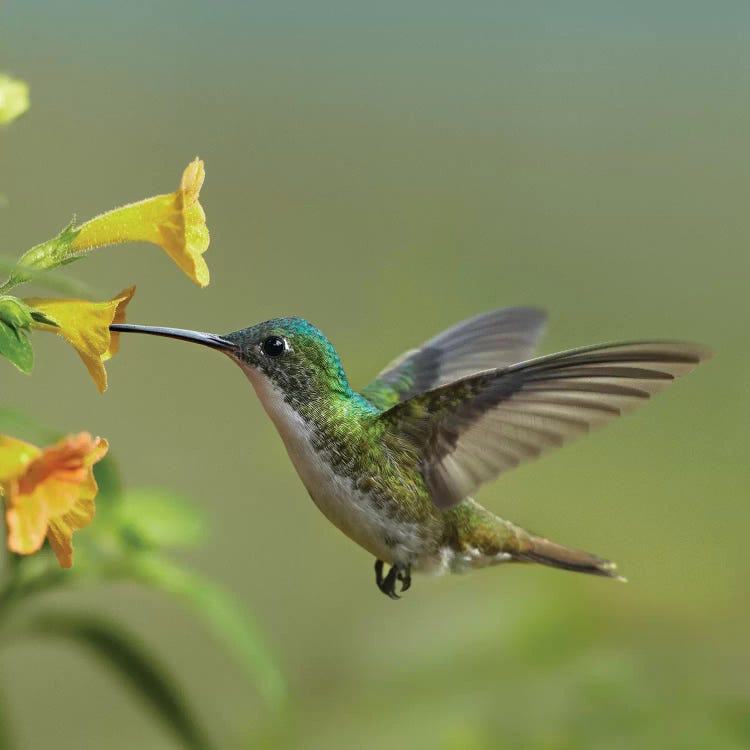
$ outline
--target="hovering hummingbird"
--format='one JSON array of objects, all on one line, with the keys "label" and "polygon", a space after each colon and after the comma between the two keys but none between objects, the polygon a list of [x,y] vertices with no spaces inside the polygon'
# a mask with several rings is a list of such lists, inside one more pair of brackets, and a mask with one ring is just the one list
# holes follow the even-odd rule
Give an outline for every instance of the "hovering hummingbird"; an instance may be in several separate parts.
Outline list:
[{"label": "hovering hummingbird", "polygon": [[187,330],[120,324],[109,326],[113,332],[139,332],[195,342],[223,352],[242,368],[278,430],[294,466],[315,504],[333,524],[374,556],[377,588],[394,599],[410,587],[412,572],[458,572],[509,562],[535,562],[563,569],[619,579],[614,563],[535,535],[491,513],[470,497],[484,482],[635,407],[708,356],[708,350],[686,342],[652,341],[596,345],[531,359],[546,320],[543,311],[526,306],[496,310],[461,322],[392,362],[360,393],[351,389],[335,348],[315,326],[300,318],[277,318],[223,336]]}]

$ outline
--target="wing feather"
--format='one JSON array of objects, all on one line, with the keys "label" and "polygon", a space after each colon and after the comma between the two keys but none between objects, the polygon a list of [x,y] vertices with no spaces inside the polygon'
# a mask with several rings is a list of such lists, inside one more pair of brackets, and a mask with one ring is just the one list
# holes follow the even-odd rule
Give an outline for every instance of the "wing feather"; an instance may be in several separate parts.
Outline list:
[{"label": "wing feather", "polygon": [[443,509],[451,507],[476,491],[479,486],[494,477],[630,410],[660,391],[676,378],[691,370],[710,353],[702,347],[680,342],[638,342],[625,344],[603,345],[564,352],[477,374],[414,396],[391,408],[380,416],[392,429],[404,434],[420,455],[422,472],[435,504]]},{"label": "wing feather", "polygon": [[514,307],[496,310],[463,321],[434,337],[419,348],[406,352],[385,368],[361,393],[377,407],[385,409],[420,393],[485,370],[506,367],[531,357],[542,334],[546,317],[542,310],[529,307]]}]

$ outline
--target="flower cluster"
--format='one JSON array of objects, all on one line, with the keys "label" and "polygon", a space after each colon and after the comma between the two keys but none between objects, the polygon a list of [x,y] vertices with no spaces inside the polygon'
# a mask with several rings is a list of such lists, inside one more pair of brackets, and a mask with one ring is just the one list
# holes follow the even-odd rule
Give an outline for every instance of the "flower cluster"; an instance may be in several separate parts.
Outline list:
[{"label": "flower cluster", "polygon": [[[108,211],[78,226],[70,224],[57,236],[32,248],[21,257],[4,284],[0,285],[0,353],[27,374],[33,366],[33,352],[28,335],[34,329],[58,334],[75,348],[101,393],[108,387],[104,363],[117,352],[119,335],[108,330],[111,324],[125,322],[126,308],[136,291],[133,285],[109,300],[99,302],[82,299],[30,297],[22,298],[6,293],[18,285],[38,279],[40,275],[79,258],[100,247],[127,242],[148,242],[160,246],[195,283],[204,288],[209,282],[209,272],[203,256],[209,244],[209,234],[199,196],[205,175],[203,162],[196,158],[184,171],[177,191],[160,195]],[[18,554],[36,553],[47,538],[62,568],[73,565],[72,533],[88,525],[94,516],[94,500],[97,490],[92,467],[108,451],[107,441],[82,433],[67,437],[45,450],[9,436],[0,436],[0,494],[4,497],[8,548]],[[22,112],[22,92],[0,76],[0,122]],[[12,111],[8,101],[12,94]]]},{"label": "flower cluster", "polygon": [[175,192],[146,199],[102,214],[79,226],[68,225],[59,235],[31,249],[22,256],[6,282],[0,288],[0,352],[26,373],[33,366],[33,353],[27,335],[31,328],[57,333],[76,348],[99,390],[103,392],[108,385],[103,363],[117,351],[117,335],[109,332],[109,324],[125,321],[125,309],[136,289],[132,286],[110,300],[98,303],[79,299],[18,298],[4,293],[20,284],[36,279],[40,274],[79,258],[97,248],[118,243],[143,241],[159,245],[195,283],[202,287],[209,283],[209,272],[203,256],[209,244],[209,234],[199,196],[205,175],[203,162],[196,158],[184,171],[179,187]]}]

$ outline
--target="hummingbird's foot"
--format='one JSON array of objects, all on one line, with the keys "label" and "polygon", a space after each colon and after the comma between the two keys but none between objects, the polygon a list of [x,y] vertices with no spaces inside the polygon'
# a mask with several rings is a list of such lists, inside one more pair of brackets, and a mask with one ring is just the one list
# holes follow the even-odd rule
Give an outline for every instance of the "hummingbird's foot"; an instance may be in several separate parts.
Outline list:
[{"label": "hummingbird's foot", "polygon": [[385,594],[393,599],[398,599],[401,597],[396,592],[396,582],[401,582],[401,592],[408,590],[411,584],[411,571],[410,566],[403,566],[395,564],[391,567],[387,575],[383,576],[383,572],[384,562],[378,558],[375,563],[376,583],[379,589]]},{"label": "hummingbird's foot", "polygon": [[411,571],[410,567],[400,567],[397,576],[397,580],[401,582],[401,591],[402,593],[406,591],[410,588],[411,584]]}]

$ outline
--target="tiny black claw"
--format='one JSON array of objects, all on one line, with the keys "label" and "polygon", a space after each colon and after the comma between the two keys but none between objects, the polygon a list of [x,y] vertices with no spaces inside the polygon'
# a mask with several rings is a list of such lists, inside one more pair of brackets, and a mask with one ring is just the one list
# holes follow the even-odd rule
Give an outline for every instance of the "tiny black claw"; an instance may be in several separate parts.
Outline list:
[{"label": "tiny black claw", "polygon": [[381,559],[377,559],[374,566],[376,575],[376,583],[378,587],[382,590],[383,582],[383,569],[384,563]]},{"label": "tiny black claw", "polygon": [[410,568],[406,567],[407,568],[400,569],[397,577],[401,584],[401,593],[407,591],[410,587],[412,582]]},{"label": "tiny black claw", "polygon": [[396,582],[401,582],[401,592],[407,591],[411,584],[410,568],[397,565],[393,565],[384,577],[383,574],[384,562],[378,559],[375,563],[376,583],[381,592],[393,599],[398,599],[401,597],[396,592]]},{"label": "tiny black claw", "polygon": [[399,569],[397,565],[393,565],[390,569],[383,582],[383,590],[391,599],[399,599],[400,597],[396,592],[396,585]]}]

